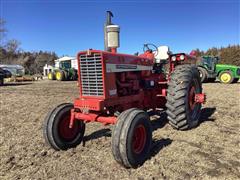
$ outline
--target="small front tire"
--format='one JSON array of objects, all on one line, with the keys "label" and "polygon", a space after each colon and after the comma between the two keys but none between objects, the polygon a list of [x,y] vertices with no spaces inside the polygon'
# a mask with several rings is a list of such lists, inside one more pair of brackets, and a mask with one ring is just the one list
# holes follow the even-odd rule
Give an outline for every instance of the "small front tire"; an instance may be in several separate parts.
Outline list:
[{"label": "small front tire", "polygon": [[234,80],[234,79],[233,75],[231,71],[224,71],[219,74],[219,79],[221,83],[226,84],[231,84]]},{"label": "small front tire", "polygon": [[48,76],[48,80],[55,80],[56,79],[55,74],[56,73],[50,72],[49,72],[47,76]]},{"label": "small front tire", "polygon": [[148,114],[144,111],[133,108],[122,112],[119,117],[112,136],[112,149],[113,155],[116,161],[122,165],[128,168],[135,168],[143,164],[148,157],[150,153],[151,144],[152,140],[152,131],[150,122]]},{"label": "small front tire", "polygon": [[48,113],[48,114],[45,119],[43,126],[43,135],[47,144],[49,144],[53,149],[58,150],[66,150],[70,148],[74,147],[81,143],[82,140],[84,135],[85,129],[85,124],[83,121],[75,120],[72,128],[69,128],[70,117],[71,113],[71,109],[73,109],[73,105],[68,103],[66,103],[58,106]]},{"label": "small front tire", "polygon": [[64,71],[60,70],[56,72],[56,80],[60,81],[64,81],[66,78]]}]

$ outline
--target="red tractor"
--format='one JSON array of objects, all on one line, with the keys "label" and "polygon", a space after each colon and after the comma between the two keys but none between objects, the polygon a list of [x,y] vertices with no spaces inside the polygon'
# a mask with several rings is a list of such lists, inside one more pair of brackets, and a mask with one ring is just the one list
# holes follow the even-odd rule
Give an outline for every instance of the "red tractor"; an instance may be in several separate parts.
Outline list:
[{"label": "red tractor", "polygon": [[158,53],[158,48],[151,49],[149,44],[144,45],[144,53],[138,56],[117,53],[117,47],[119,47],[119,27],[111,23],[111,15],[108,11],[108,20],[105,26],[105,51],[91,49],[86,51],[82,51],[77,54],[79,83],[80,87],[79,92],[79,98],[75,99],[74,104],[65,103],[58,106],[51,111],[47,116],[44,123],[44,136],[47,143],[56,150],[66,150],[76,146],[82,142],[85,130],[85,124],[89,122],[100,122],[106,125],[111,124],[115,125],[112,135],[112,152],[114,157],[117,162],[126,167],[131,167],[135,168],[144,163],[150,153],[152,138],[152,130],[148,110],[156,111],[160,109],[166,110],[169,122],[175,129],[186,130],[194,127],[198,124],[201,110],[201,106],[205,99],[202,90],[201,82],[197,68],[193,65],[192,57],[185,54],[180,54],[170,55],[169,60],[169,75],[165,75],[161,70],[161,61],[156,61],[156,57]]}]

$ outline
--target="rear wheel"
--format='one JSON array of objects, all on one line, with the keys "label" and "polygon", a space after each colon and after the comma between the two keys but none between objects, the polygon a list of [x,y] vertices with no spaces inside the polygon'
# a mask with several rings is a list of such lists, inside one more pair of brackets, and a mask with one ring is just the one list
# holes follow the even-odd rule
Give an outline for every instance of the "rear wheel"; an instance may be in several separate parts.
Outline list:
[{"label": "rear wheel", "polygon": [[190,129],[198,125],[201,109],[201,104],[195,102],[195,94],[202,93],[201,81],[196,67],[188,65],[180,65],[182,66],[177,66],[173,73],[171,74],[170,81],[168,85],[167,96],[167,101],[166,105],[167,109],[166,114],[167,112],[169,123],[175,128],[181,130],[185,130]]},{"label": "rear wheel", "polygon": [[78,79],[78,75],[76,70],[74,69],[73,71],[72,80],[77,80]]},{"label": "rear wheel", "polygon": [[207,77],[207,73],[206,69],[202,68],[203,67],[198,67],[199,75],[202,83],[203,82],[207,82],[208,78]]},{"label": "rear wheel", "polygon": [[56,72],[56,79],[59,81],[64,81],[65,79],[65,73],[62,71],[60,70]]},{"label": "rear wheel", "polygon": [[134,168],[144,163],[147,158],[148,158],[150,151],[152,139],[152,133],[151,126],[148,114],[144,111],[133,108],[121,113],[115,126],[112,137],[112,152],[114,157],[117,162],[126,167],[132,167]]},{"label": "rear wheel", "polygon": [[234,79],[233,75],[231,71],[224,71],[219,74],[219,79],[221,83],[227,84],[231,84],[234,80]]},{"label": "rear wheel", "polygon": [[81,143],[82,140],[84,135],[85,129],[85,124],[83,121],[75,120],[72,128],[69,128],[71,109],[73,109],[73,105],[71,104],[65,103],[67,104],[61,104],[51,111],[49,113],[45,119],[43,127],[43,133],[45,140],[50,146],[56,150],[65,150],[76,146]]}]

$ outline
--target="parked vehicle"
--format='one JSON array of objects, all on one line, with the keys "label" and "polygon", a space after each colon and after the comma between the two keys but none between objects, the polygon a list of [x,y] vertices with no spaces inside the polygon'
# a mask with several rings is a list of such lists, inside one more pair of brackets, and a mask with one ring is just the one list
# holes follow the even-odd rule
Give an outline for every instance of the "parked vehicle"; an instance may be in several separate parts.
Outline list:
[{"label": "parked vehicle", "polygon": [[199,58],[197,62],[198,69],[201,79],[202,82],[214,82],[216,79],[217,78],[219,79],[221,83],[229,84],[238,81],[240,77],[240,68],[239,66],[224,64],[218,64],[219,60],[219,58],[218,57],[210,56],[204,56],[200,58]]},{"label": "parked vehicle", "polygon": [[217,75],[216,68],[216,64],[218,63],[219,59],[218,57],[208,56],[204,56],[200,58],[199,57],[197,63],[199,74],[200,74],[201,82],[214,82],[216,79]]},{"label": "parked vehicle", "polygon": [[0,68],[0,86],[4,85],[4,78],[10,78],[12,76],[11,72],[2,68]]},{"label": "parked vehicle", "polygon": [[77,80],[78,76],[77,74],[77,70],[72,67],[71,64],[71,60],[65,60],[67,61],[63,61],[59,62],[59,69],[57,68],[52,71],[53,72],[48,73],[48,79],[51,80],[65,81],[68,80]]},{"label": "parked vehicle", "polygon": [[170,60],[169,72],[168,76],[160,70],[155,57],[159,52],[157,47],[150,44],[144,44],[144,53],[138,56],[127,54],[116,53],[119,46],[119,26],[111,24],[111,13],[108,12],[106,27],[105,41],[106,47],[105,51],[92,49],[79,52],[77,56],[79,77],[78,81],[79,85],[79,97],[75,99],[73,104],[69,103],[60,104],[50,111],[46,117],[43,126],[43,134],[47,144],[56,150],[66,150],[76,146],[82,142],[84,135],[87,122],[99,122],[105,125],[111,124],[115,125],[112,135],[112,153],[115,160],[120,164],[128,168],[135,168],[143,164],[149,156],[152,145],[152,129],[148,109],[156,113],[160,109],[165,109],[168,116],[169,124],[174,128],[180,130],[187,130],[196,127],[199,123],[201,111],[201,107],[205,100],[205,96],[202,90],[202,86],[197,68],[192,60],[189,63],[191,57],[183,53],[170,55],[166,51],[165,58]]},{"label": "parked vehicle", "polygon": [[221,83],[229,84],[232,83],[238,82],[238,81],[240,77],[240,68],[239,66],[224,64],[217,64],[216,66],[216,70],[217,76]]}]

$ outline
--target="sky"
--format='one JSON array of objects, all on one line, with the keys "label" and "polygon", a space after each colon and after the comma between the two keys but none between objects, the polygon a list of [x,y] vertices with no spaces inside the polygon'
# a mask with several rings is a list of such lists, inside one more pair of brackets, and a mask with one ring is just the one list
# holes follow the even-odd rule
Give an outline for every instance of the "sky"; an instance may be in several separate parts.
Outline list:
[{"label": "sky", "polygon": [[194,49],[206,50],[211,47],[219,47],[226,46],[230,44],[240,44],[240,0],[139,0],[120,0],[116,1],[110,0],[97,1],[57,0],[0,0],[0,15],[6,22],[5,26],[8,31],[5,39],[18,39],[21,43],[21,48],[26,51],[55,51],[59,56],[66,55],[70,55],[75,56],[77,52],[91,48],[103,50],[104,48],[103,25],[105,21],[107,10],[111,10],[114,15],[112,22],[119,25],[121,29],[120,36],[120,45],[119,52],[132,54],[136,52],[142,52],[143,43],[152,43],[158,46],[163,45],[169,46],[171,51],[175,53],[180,52],[189,52]]}]

